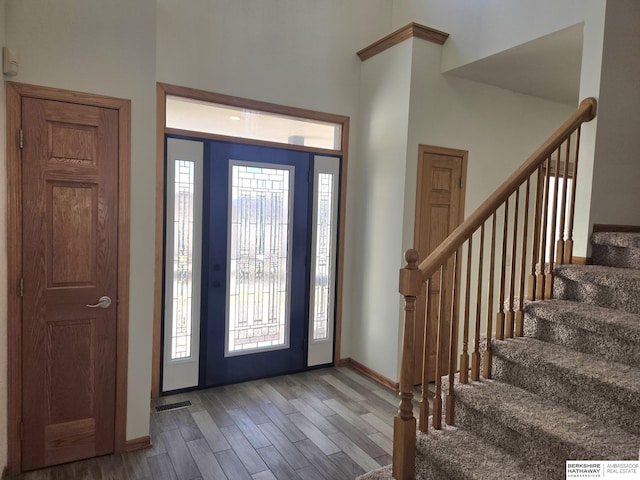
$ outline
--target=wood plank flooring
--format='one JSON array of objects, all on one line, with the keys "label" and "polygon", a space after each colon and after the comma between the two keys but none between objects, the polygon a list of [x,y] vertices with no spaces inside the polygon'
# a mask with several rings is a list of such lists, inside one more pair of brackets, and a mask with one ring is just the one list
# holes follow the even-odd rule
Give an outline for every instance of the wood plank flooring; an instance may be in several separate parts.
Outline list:
[{"label": "wood plank flooring", "polygon": [[362,473],[391,463],[392,447],[392,425],[398,402],[397,394],[347,367],[322,369],[291,375],[163,397],[157,401],[157,406],[189,399],[193,405],[187,408],[157,413],[152,409],[150,426],[153,448],[128,454],[106,456],[27,473],[17,478],[25,480],[87,479],[148,480],[351,480]]}]

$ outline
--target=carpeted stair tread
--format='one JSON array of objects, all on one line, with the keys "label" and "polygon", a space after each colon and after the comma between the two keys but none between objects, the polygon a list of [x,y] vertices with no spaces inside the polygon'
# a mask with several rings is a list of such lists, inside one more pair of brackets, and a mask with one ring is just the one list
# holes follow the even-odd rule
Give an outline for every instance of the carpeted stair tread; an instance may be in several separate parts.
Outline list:
[{"label": "carpeted stair tread", "polygon": [[535,463],[534,455],[540,452],[542,464],[548,460],[542,450],[546,450],[562,457],[557,468],[564,473],[564,459],[635,459],[640,445],[640,437],[601,422],[541,396],[522,389],[512,385],[492,380],[455,385],[456,400],[463,403],[474,411],[490,419],[492,425],[500,424],[511,430],[515,431],[531,442],[536,442],[541,446],[538,451],[528,452],[527,458]]},{"label": "carpeted stair tread", "polygon": [[588,283],[592,283],[606,285],[611,285],[615,282],[636,286],[640,291],[640,270],[614,267],[599,265],[588,265],[567,264],[563,265],[557,265],[554,269],[554,277],[566,278],[575,281],[584,281]]},{"label": "carpeted stair tread", "polygon": [[531,302],[525,305],[525,314],[535,315],[549,321],[560,323],[603,335],[611,335],[621,339],[640,344],[640,315],[571,301],[553,299],[549,300]]},{"label": "carpeted stair tread", "polygon": [[558,372],[564,372],[565,377],[599,382],[612,388],[617,398],[624,394],[629,397],[629,400],[640,407],[640,370],[630,366],[599,359],[598,357],[526,337],[493,342],[493,352],[514,362],[523,362],[541,369],[552,369]]},{"label": "carpeted stair tread", "polygon": [[581,352],[596,355],[603,359],[640,368],[640,315],[576,302],[561,300],[546,300],[525,304],[524,335],[546,342],[563,346]]},{"label": "carpeted stair tread", "polygon": [[622,268],[640,269],[640,233],[612,232],[597,232],[592,235],[592,263],[596,265],[605,265]]},{"label": "carpeted stair tread", "polygon": [[[416,473],[428,479],[475,480],[494,480],[498,477],[502,480],[534,480],[538,477],[532,475],[524,462],[502,449],[485,441],[466,430],[456,428],[443,425],[443,429],[439,431],[431,429],[427,434],[418,434],[417,449],[426,462],[421,462],[416,465]],[[433,470],[437,470],[439,474],[435,476]]]},{"label": "carpeted stair tread", "polygon": [[558,299],[575,301],[603,307],[617,309],[640,314],[640,270],[596,265],[558,265],[554,271],[553,297]]},{"label": "carpeted stair tread", "polygon": [[499,341],[492,341],[493,356],[492,377],[497,380],[502,381],[547,397],[579,412],[589,415],[608,424],[617,426],[636,435],[640,434],[640,418],[637,413],[640,409],[640,369],[630,366],[601,359],[597,356],[583,353],[527,337]]},{"label": "carpeted stair tread", "polygon": [[601,245],[625,248],[640,248],[640,233],[628,232],[595,232],[592,234],[591,241],[592,245]]}]

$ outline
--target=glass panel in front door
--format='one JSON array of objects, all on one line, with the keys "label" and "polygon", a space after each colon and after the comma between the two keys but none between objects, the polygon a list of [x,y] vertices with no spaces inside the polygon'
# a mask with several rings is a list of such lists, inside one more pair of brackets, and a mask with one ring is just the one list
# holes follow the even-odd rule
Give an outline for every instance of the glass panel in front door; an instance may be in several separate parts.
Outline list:
[{"label": "glass panel in front door", "polygon": [[231,161],[230,166],[228,246],[228,281],[226,343],[225,356],[236,355],[289,347],[289,308],[291,241],[292,196],[293,167],[282,165],[277,166],[236,161]]}]

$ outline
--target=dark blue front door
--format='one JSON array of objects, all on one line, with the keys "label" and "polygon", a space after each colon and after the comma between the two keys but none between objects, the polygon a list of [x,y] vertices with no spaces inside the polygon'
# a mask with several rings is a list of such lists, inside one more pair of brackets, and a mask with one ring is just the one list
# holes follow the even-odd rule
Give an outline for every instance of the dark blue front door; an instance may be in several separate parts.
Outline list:
[{"label": "dark blue front door", "polygon": [[309,178],[312,171],[312,154],[281,149],[212,141],[206,143],[204,169],[201,336],[200,387],[211,386],[303,370],[306,366],[306,350],[309,276],[307,262],[310,240],[310,205]]}]

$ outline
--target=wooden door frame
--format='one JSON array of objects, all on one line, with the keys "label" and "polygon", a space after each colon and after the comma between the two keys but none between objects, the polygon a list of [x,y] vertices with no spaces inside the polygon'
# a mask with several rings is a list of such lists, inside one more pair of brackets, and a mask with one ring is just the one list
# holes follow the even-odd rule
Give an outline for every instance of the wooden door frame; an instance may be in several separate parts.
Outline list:
[{"label": "wooden door frame", "polygon": [[[162,352],[163,273],[164,217],[165,145],[165,134],[187,135],[194,138],[225,141],[254,145],[296,150],[342,157],[339,206],[338,249],[336,284],[334,342],[334,365],[339,366],[343,361],[340,356],[341,346],[344,249],[348,161],[349,117],[269,103],[158,82],[156,89],[157,114],[156,119],[156,165],[155,268],[151,392],[152,399],[160,396],[160,379]],[[340,124],[342,129],[340,150],[330,150],[234,137],[170,128],[166,127],[166,96],[169,95],[278,114]]]},{"label": "wooden door frame", "polygon": [[10,473],[19,473],[21,469],[21,450],[20,427],[22,416],[22,301],[19,288],[19,281],[22,277],[22,211],[21,154],[19,134],[22,121],[21,103],[23,97],[27,97],[113,109],[118,111],[118,198],[117,311],[115,422],[114,452],[124,452],[126,446],[128,351],[130,244],[130,208],[131,104],[130,100],[12,82],[6,82],[7,124],[7,257],[8,320],[7,324],[8,386],[8,422],[7,426],[8,452],[7,468]]}]

